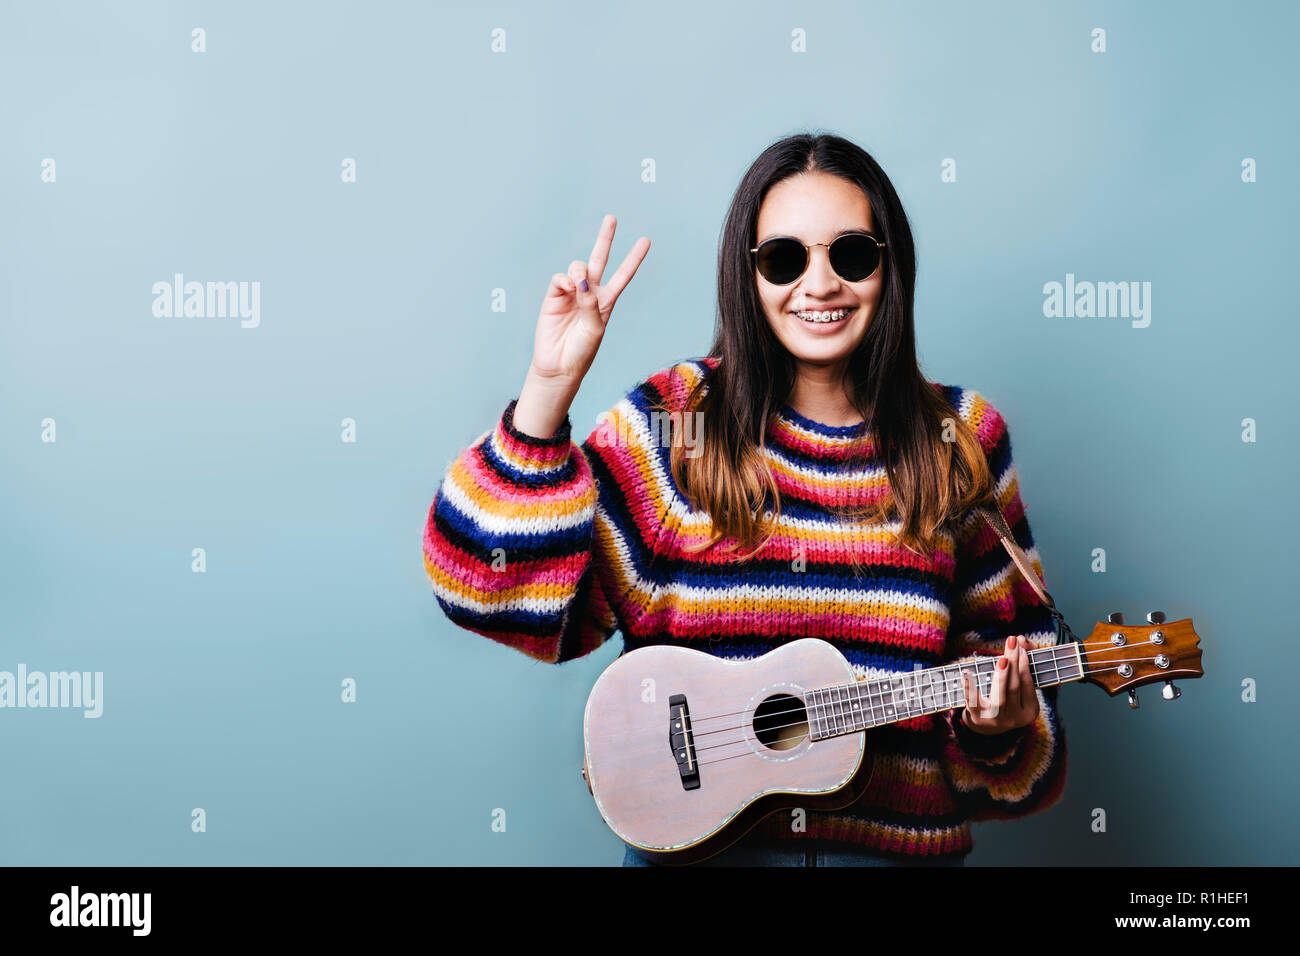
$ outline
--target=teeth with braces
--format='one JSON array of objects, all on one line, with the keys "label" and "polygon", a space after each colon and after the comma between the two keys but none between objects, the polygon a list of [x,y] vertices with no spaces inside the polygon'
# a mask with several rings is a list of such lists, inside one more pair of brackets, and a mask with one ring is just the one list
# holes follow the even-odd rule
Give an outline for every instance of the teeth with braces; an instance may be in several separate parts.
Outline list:
[{"label": "teeth with braces", "polygon": [[822,323],[837,321],[848,315],[853,310],[845,308],[828,312],[815,311],[811,312],[799,311],[795,313],[801,320]]}]

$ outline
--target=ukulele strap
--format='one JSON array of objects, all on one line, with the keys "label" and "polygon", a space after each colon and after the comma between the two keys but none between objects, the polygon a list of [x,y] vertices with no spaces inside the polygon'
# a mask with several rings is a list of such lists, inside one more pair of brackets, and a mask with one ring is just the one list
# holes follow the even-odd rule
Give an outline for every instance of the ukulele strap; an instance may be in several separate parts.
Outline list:
[{"label": "ukulele strap", "polygon": [[1029,558],[1017,544],[1008,525],[995,501],[991,507],[982,507],[977,509],[995,531],[1016,565],[1037,594],[1042,604],[1046,607],[1056,623],[1058,643],[1078,640],[1065,621],[1063,614],[1058,608],[1035,571]]}]

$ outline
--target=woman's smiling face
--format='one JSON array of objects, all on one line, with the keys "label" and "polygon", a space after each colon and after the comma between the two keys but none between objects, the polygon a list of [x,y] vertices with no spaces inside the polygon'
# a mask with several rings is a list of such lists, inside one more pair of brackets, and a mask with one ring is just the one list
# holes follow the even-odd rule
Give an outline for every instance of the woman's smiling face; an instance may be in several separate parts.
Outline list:
[{"label": "woman's smiling face", "polygon": [[[799,362],[819,366],[841,366],[862,340],[878,305],[884,262],[869,278],[852,283],[839,276],[830,265],[827,245],[810,249],[810,261],[804,274],[792,284],[781,286],[770,283],[755,269],[756,286],[768,321],[778,339]],[[861,189],[851,182],[818,170],[784,179],[769,190],[758,213],[755,246],[775,236],[790,236],[807,243],[829,243],[843,232],[875,232],[870,203]],[[845,320],[822,325],[810,323],[795,314],[800,311],[828,311],[841,306],[852,310]]]}]

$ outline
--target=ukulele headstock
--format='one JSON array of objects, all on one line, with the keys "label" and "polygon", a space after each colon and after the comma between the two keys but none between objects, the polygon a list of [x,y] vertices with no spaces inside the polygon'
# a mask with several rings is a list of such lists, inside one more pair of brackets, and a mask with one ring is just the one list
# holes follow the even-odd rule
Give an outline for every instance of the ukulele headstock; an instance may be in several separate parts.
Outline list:
[{"label": "ukulele headstock", "polygon": [[1111,613],[1107,622],[1098,622],[1083,644],[1085,667],[1084,680],[1097,684],[1112,696],[1128,691],[1130,708],[1138,708],[1136,691],[1140,686],[1163,682],[1162,697],[1167,700],[1177,699],[1182,693],[1173,682],[1177,680],[1203,677],[1200,642],[1190,618],[1167,623],[1163,611],[1148,612],[1146,624],[1126,626],[1122,612]]}]

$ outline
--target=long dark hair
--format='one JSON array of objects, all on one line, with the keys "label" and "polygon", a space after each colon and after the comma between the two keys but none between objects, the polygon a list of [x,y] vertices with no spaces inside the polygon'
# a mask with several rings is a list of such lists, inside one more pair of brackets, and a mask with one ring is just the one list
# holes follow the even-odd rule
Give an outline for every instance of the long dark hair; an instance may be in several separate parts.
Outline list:
[{"label": "long dark hair", "polygon": [[876,508],[843,510],[844,517],[869,515],[883,521],[903,519],[897,540],[910,551],[933,550],[937,529],[966,509],[990,500],[994,488],[979,439],[943,395],[921,375],[916,356],[913,312],[916,265],[912,232],[897,193],[880,165],[863,149],[840,136],[797,134],[771,144],[752,164],[736,190],[721,234],[718,270],[718,309],[715,338],[708,354],[720,360],[713,372],[700,380],[688,395],[683,413],[700,412],[703,439],[698,456],[685,457],[683,442],[674,437],[671,452],[672,474],[695,508],[708,513],[713,526],[710,540],[689,550],[704,550],[727,536],[756,553],[776,527],[765,528],[761,515],[768,491],[777,516],[781,497],[761,451],[767,422],[792,396],[797,362],[772,331],[759,296],[752,249],[761,205],[772,185],[800,173],[818,170],[857,185],[869,200],[877,236],[885,242],[881,296],[862,342],[849,358],[845,381],[846,392],[864,422],[859,441],[873,428],[892,492]]}]

